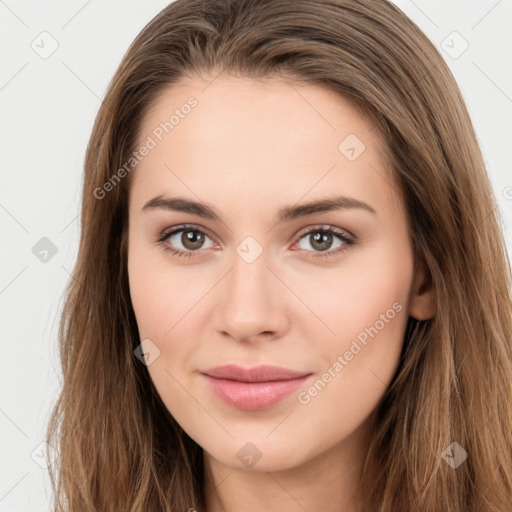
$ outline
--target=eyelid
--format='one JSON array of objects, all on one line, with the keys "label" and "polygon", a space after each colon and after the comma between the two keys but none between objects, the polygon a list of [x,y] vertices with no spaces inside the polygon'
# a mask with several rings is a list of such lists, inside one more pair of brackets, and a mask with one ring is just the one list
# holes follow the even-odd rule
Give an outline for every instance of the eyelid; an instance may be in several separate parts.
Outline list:
[{"label": "eyelid", "polygon": [[165,240],[172,235],[177,233],[177,232],[190,230],[191,231],[197,231],[202,232],[207,235],[210,239],[214,240],[215,238],[208,229],[202,226],[195,224],[181,224],[183,225],[178,225],[167,228],[162,231],[157,241],[161,242]]},{"label": "eyelid", "polygon": [[319,231],[328,231],[333,233],[339,236],[343,236],[350,239],[355,241],[356,237],[350,232],[345,229],[339,228],[335,226],[328,224],[314,224],[304,228],[296,235],[299,239],[312,231],[318,230]]}]

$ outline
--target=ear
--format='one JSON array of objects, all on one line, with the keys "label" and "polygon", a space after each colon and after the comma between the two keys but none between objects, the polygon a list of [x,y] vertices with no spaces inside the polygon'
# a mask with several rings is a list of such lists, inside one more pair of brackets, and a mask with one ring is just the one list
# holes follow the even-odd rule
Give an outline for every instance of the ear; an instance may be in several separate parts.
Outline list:
[{"label": "ear", "polygon": [[435,299],[430,273],[425,263],[422,262],[415,265],[415,271],[410,293],[409,308],[409,315],[418,320],[426,320],[431,318],[436,314],[437,305]]}]

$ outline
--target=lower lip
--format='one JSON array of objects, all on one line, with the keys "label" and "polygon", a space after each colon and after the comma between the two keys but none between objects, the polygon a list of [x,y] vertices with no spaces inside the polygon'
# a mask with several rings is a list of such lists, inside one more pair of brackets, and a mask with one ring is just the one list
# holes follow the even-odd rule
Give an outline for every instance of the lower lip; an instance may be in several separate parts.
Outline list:
[{"label": "lower lip", "polygon": [[282,400],[301,387],[311,375],[308,375],[298,378],[287,380],[264,382],[256,382],[250,383],[224,379],[214,378],[207,375],[203,374],[211,390],[225,403],[238,409],[252,411],[265,409],[270,407]]}]

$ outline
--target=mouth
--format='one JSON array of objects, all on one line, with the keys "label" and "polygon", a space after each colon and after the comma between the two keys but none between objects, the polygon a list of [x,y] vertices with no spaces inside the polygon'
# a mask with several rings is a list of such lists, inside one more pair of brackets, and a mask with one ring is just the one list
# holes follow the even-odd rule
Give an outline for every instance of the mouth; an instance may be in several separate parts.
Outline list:
[{"label": "mouth", "polygon": [[200,372],[212,392],[225,403],[237,409],[252,411],[270,408],[300,388],[311,376],[312,372],[300,372],[276,366],[263,365],[252,368],[246,368],[236,365],[223,365]]}]

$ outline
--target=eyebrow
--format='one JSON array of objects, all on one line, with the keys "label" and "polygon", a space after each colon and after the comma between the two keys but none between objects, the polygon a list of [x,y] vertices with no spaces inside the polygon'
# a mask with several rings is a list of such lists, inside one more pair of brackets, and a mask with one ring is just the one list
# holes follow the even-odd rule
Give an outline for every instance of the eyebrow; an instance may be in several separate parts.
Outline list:
[{"label": "eyebrow", "polygon": [[[338,195],[311,202],[286,206],[280,209],[275,219],[275,223],[282,223],[309,216],[315,214],[356,208],[365,210],[373,214],[377,213],[374,208],[362,201],[349,197]],[[148,201],[142,208],[142,212],[159,209],[182,212],[193,214],[206,219],[221,221],[221,217],[216,211],[214,207],[210,205],[181,197],[164,197],[160,195]]]}]

